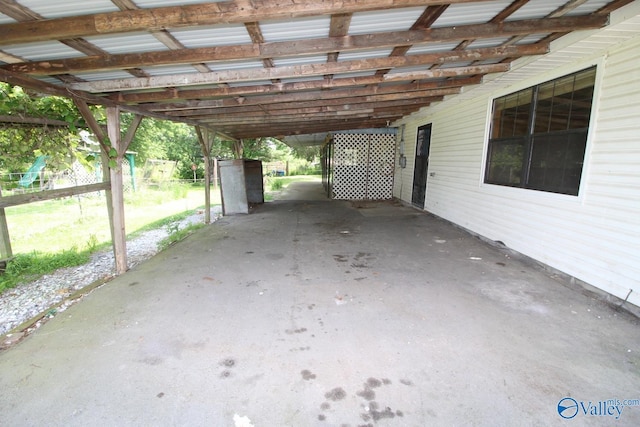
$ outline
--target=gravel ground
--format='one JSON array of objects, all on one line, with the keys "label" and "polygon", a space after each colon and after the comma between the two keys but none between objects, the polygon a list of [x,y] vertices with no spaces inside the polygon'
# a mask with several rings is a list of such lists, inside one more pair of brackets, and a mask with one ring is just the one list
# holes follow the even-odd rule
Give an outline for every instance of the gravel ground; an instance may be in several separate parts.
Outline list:
[{"label": "gravel ground", "polygon": [[[61,269],[56,271],[37,280],[6,291],[0,295],[0,337],[26,321],[50,310],[44,319],[64,310],[79,299],[68,298],[81,289],[98,281],[107,281],[114,276],[115,270],[114,259],[112,250],[93,254],[90,262],[81,266]],[[128,266],[132,267],[155,255],[158,251],[158,243],[168,235],[167,227],[159,229],[150,230],[135,238],[127,241]],[[178,223],[178,229],[182,229],[188,225],[204,221],[204,210],[186,218]],[[213,222],[221,213],[220,206],[211,208],[211,216]],[[35,323],[34,328],[40,326],[42,320]]]}]

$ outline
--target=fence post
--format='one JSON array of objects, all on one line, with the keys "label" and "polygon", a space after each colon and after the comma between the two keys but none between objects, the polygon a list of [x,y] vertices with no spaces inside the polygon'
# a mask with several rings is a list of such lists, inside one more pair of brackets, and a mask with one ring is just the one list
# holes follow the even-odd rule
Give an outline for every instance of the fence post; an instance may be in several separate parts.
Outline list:
[{"label": "fence post", "polygon": [[[0,260],[8,259],[12,257],[12,251],[8,227],[6,220],[5,208],[0,208]],[[2,197],[2,190],[0,187],[0,197]]]}]

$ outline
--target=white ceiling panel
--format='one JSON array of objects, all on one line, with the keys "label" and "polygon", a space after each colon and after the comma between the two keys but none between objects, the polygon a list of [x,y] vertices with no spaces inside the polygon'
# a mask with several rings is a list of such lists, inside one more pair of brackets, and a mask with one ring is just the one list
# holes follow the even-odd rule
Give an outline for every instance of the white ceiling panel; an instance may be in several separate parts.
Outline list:
[{"label": "white ceiling panel", "polygon": [[367,50],[352,52],[346,52],[342,53],[338,56],[338,60],[342,61],[361,60],[371,58],[379,58],[388,57],[392,51],[392,49],[378,49],[374,50]]},{"label": "white ceiling panel", "polygon": [[[173,6],[178,6],[203,3],[205,0],[135,0],[136,5],[141,8],[151,8]],[[227,1],[229,0],[209,0],[207,2],[211,3]]]},{"label": "white ceiling panel", "polygon": [[353,14],[349,30],[349,35],[366,34],[370,33],[396,31],[405,31],[410,29],[425,8],[424,7],[414,8],[407,8],[391,10],[363,12]]},{"label": "white ceiling panel", "polygon": [[149,67],[145,67],[143,70],[152,76],[157,76],[177,74],[181,74],[194,73],[198,71],[191,65],[183,65],[181,66],[171,66]]},{"label": "white ceiling panel", "polygon": [[123,71],[109,71],[111,72],[89,73],[80,73],[74,74],[78,77],[85,80],[90,81],[110,80],[117,79],[128,79],[133,78],[131,74]]},{"label": "white ceiling panel", "polygon": [[327,15],[321,17],[292,19],[287,21],[266,21],[260,22],[260,28],[265,41],[268,42],[274,42],[301,39],[318,38],[329,37],[330,19]]},{"label": "white ceiling panel", "polygon": [[18,0],[19,4],[48,19],[53,18],[110,12],[121,10],[109,0]]},{"label": "white ceiling panel", "polygon": [[15,23],[16,21],[12,18],[0,13],[0,24],[6,24]]},{"label": "white ceiling panel", "polygon": [[244,25],[235,25],[230,24],[225,25],[201,27],[197,29],[180,29],[172,30],[171,34],[184,45],[188,48],[195,48],[243,44],[251,44],[251,39]]},{"label": "white ceiling panel", "polygon": [[206,63],[213,71],[228,71],[237,70],[244,69],[242,70],[251,69],[262,69],[264,64],[260,61],[256,60],[254,61],[234,61],[215,63]]},{"label": "white ceiling panel", "polygon": [[166,46],[149,33],[142,32],[140,33],[116,34],[107,36],[87,37],[86,40],[111,54],[128,53],[133,53],[168,50]]},{"label": "white ceiling panel", "polygon": [[453,49],[460,43],[456,42],[452,42],[448,43],[433,43],[417,45],[412,46],[409,50],[407,54],[420,54],[441,52],[445,52]]},{"label": "white ceiling panel", "polygon": [[327,55],[323,55],[319,56],[304,56],[287,58],[279,59],[274,59],[274,63],[277,67],[288,66],[295,66],[307,64],[321,64],[326,63],[327,59]]},{"label": "white ceiling panel", "polygon": [[7,53],[21,57],[31,61],[50,59],[70,58],[84,56],[82,53],[63,44],[58,42],[44,42],[40,43],[32,43],[13,46],[3,46],[2,50]]},{"label": "white ceiling panel", "polygon": [[489,21],[513,2],[511,0],[486,1],[474,3],[462,3],[450,5],[440,17],[436,21],[432,27],[444,27],[485,23]]}]

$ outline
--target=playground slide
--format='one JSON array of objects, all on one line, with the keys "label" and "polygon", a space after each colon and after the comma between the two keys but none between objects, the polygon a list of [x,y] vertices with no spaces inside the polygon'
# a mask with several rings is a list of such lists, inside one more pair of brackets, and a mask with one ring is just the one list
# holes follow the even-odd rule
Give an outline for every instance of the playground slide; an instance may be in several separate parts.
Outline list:
[{"label": "playground slide", "polygon": [[48,156],[38,156],[32,166],[28,170],[21,178],[18,184],[21,187],[26,188],[32,185],[33,182],[38,178],[41,171],[46,165],[46,160]]}]

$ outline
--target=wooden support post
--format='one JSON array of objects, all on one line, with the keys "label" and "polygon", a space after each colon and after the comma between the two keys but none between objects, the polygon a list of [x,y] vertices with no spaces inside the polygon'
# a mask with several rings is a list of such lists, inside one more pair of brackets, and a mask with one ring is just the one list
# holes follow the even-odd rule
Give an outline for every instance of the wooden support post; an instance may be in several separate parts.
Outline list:
[{"label": "wooden support post", "polygon": [[[120,111],[118,107],[107,107],[107,127],[106,132],[96,119],[85,101],[74,97],[74,102],[88,125],[96,136],[100,144],[103,175],[103,181],[111,183],[110,189],[106,191],[107,204],[115,263],[116,274],[123,274],[127,269],[126,239],[124,213],[124,202],[123,175],[122,166],[126,151],[134,136],[143,118],[141,115],[136,115],[127,131],[126,135],[122,138],[120,126]],[[111,157],[111,149],[115,149],[116,155]]]},{"label": "wooden support post", "polygon": [[121,274],[127,271],[126,237],[124,215],[123,173],[122,168],[124,153],[123,144],[120,129],[120,119],[119,108],[115,107],[107,107],[106,111],[107,121],[107,131],[111,147],[115,149],[117,153],[116,158],[111,157],[109,164],[111,188],[111,204],[113,211],[113,242],[115,262],[116,274]]},{"label": "wooden support post", "polygon": [[232,147],[235,159],[243,159],[244,153],[244,143],[243,139],[233,141]]},{"label": "wooden support post", "polygon": [[[5,260],[10,258],[13,256],[12,251],[10,238],[7,224],[6,219],[5,209],[0,207],[0,260]],[[2,192],[0,187],[0,197],[2,197]]]},{"label": "wooden support post", "polygon": [[[100,153],[101,157],[102,173],[103,182],[108,182],[111,180],[109,166],[109,153],[111,146],[108,142],[106,132],[102,125],[100,125],[94,116],[88,105],[84,100],[77,98],[72,98],[75,104],[90,129],[96,137],[101,147]],[[105,192],[106,203],[113,249],[115,259],[115,246],[113,245],[115,233],[114,229],[112,195],[111,186]]]},{"label": "wooden support post", "polygon": [[218,160],[217,158],[213,158],[213,184],[214,188],[217,188],[218,186]]},{"label": "wooden support post", "polygon": [[204,220],[205,224],[210,224],[211,220],[210,212],[211,200],[210,196],[211,176],[211,151],[216,133],[206,128],[202,128],[198,126],[196,130],[203,154],[205,158],[204,171],[205,176],[204,180],[205,188],[205,216]]}]

